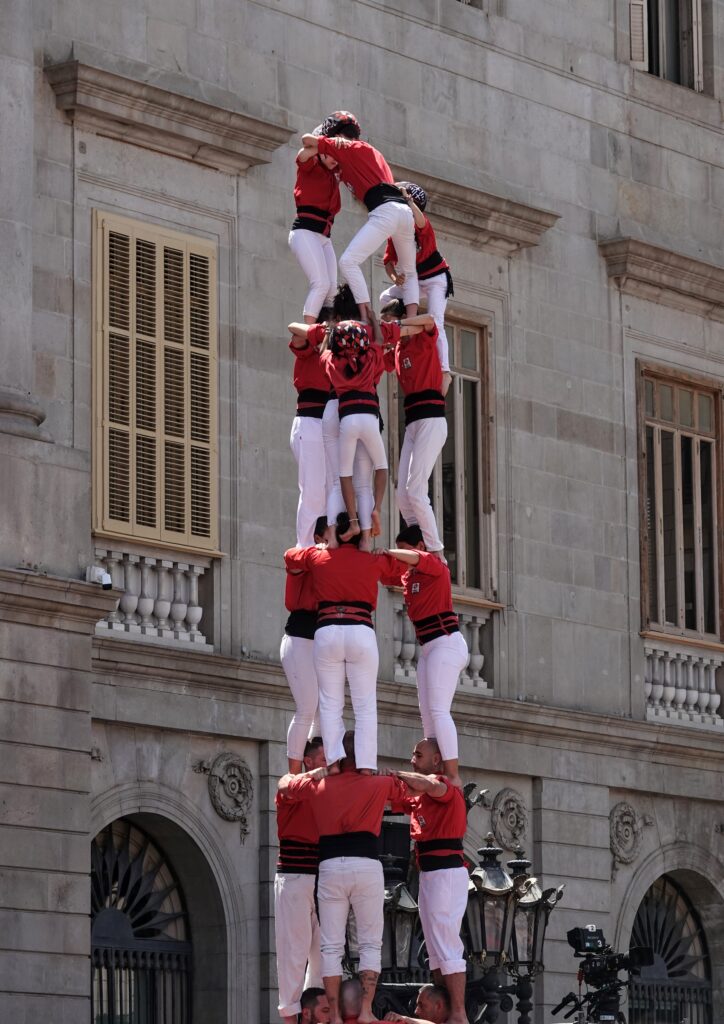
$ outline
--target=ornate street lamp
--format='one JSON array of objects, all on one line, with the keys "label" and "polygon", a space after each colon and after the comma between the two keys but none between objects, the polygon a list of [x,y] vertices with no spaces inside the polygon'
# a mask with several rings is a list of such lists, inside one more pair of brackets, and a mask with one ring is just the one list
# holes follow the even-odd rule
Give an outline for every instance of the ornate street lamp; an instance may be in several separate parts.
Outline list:
[{"label": "ornate street lamp", "polygon": [[531,998],[533,989],[532,982],[535,976],[543,971],[543,950],[547,925],[552,910],[562,896],[565,885],[542,891],[537,879],[529,877],[528,870],[532,863],[525,858],[522,850],[518,849],[516,858],[508,863],[516,896],[516,902],[513,920],[509,958],[505,965],[507,971],[515,978],[514,993],[518,1002],[519,1024],[530,1024]]}]

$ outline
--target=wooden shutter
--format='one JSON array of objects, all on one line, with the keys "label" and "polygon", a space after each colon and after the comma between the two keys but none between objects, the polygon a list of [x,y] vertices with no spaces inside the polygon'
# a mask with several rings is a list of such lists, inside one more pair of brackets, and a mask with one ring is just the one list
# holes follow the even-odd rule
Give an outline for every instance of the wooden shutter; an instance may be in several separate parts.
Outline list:
[{"label": "wooden shutter", "polygon": [[96,213],[94,289],[96,340],[94,355],[95,449],[94,530],[103,535],[144,539],[176,548],[206,551],[217,549],[217,461],[216,388],[217,374],[215,249],[205,242],[113,216]]},{"label": "wooden shutter", "polygon": [[691,36],[692,66],[692,86],[695,91],[702,92],[704,88],[703,50],[702,29],[702,19],[701,0],[688,0],[691,4]]},{"label": "wooden shutter", "polygon": [[649,71],[648,46],[648,0],[629,0],[630,42],[631,40],[630,59],[633,67],[645,71]]}]

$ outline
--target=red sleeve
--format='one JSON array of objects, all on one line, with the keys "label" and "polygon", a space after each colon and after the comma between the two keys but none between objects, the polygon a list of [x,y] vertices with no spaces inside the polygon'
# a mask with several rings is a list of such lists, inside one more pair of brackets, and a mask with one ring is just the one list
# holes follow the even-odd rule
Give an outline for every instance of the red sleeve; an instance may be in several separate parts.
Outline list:
[{"label": "red sleeve", "polygon": [[327,328],[326,323],[310,325],[307,336],[307,340],[311,346],[318,346],[324,339]]},{"label": "red sleeve", "polygon": [[387,780],[389,784],[389,793],[388,798],[393,806],[401,804],[410,799],[407,786],[398,778],[394,776],[388,776]]},{"label": "red sleeve", "polygon": [[441,803],[448,803],[455,797],[454,788],[446,777],[442,776],[438,776],[438,781],[444,782],[446,786],[445,793],[439,796],[434,795],[430,793],[426,794],[429,798]]},{"label": "red sleeve", "polygon": [[434,555],[427,552],[419,551],[419,561],[415,567],[418,572],[435,577],[444,575],[449,572],[448,566],[440,559]]},{"label": "red sleeve", "polygon": [[332,157],[339,162],[339,156],[340,152],[347,148],[345,145],[337,143],[335,138],[330,138],[322,136],[317,139],[318,144],[317,151],[320,155],[327,155]]},{"label": "red sleeve", "polygon": [[316,549],[314,548],[291,548],[286,551],[284,557],[286,568],[289,570],[304,570],[308,569],[311,558]]},{"label": "red sleeve", "polygon": [[385,344],[395,345],[400,339],[400,324],[396,322],[387,322],[381,321],[379,325],[381,330],[382,337]]},{"label": "red sleeve", "polygon": [[401,585],[401,578],[407,567],[406,565],[393,556],[386,553],[375,554],[375,556],[380,573],[380,581],[384,586],[397,585]]},{"label": "red sleeve", "polygon": [[302,347],[295,347],[291,341],[289,347],[296,358],[305,359],[318,355],[316,347],[307,340]]},{"label": "red sleeve", "polygon": [[388,238],[386,248],[383,257],[383,264],[392,263],[396,265],[398,260],[396,252],[392,238]]},{"label": "red sleeve", "polygon": [[296,164],[298,172],[302,174],[309,173],[313,166],[315,162],[315,158],[311,157],[302,163],[300,160],[298,155],[296,158]]},{"label": "red sleeve", "polygon": [[410,814],[414,807],[415,797],[409,794],[402,798],[391,800],[391,809],[393,813],[402,814]]},{"label": "red sleeve", "polygon": [[385,369],[389,372],[394,372],[396,368],[395,359],[395,349],[389,349],[384,352],[384,361]]},{"label": "red sleeve", "polygon": [[285,801],[296,802],[308,798],[316,788],[317,782],[301,773],[291,780],[282,796]]}]

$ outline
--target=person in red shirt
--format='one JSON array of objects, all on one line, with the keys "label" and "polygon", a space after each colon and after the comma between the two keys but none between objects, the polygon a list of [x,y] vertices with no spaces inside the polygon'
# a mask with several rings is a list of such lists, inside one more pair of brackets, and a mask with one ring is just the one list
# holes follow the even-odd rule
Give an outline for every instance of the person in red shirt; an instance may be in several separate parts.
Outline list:
[{"label": "person in red shirt", "polygon": [[[287,752],[289,771],[295,773],[301,772],[303,753],[308,737],[316,735],[318,731],[318,685],[313,655],[313,642],[317,617],[317,602],[308,572],[286,573],[285,605],[289,613],[280,647],[280,658],[295,704],[295,713],[288,728],[287,739]],[[314,542],[319,544],[323,541],[327,523],[325,517],[320,517],[314,528]]]},{"label": "person in red shirt", "polygon": [[350,907],[355,915],[359,953],[359,977],[362,987],[362,1002],[357,1024],[370,1024],[377,1019],[371,1009],[380,970],[384,914],[384,884],[382,866],[378,858],[378,843],[384,810],[387,804],[400,802],[410,793],[405,784],[393,776],[362,775],[356,769],[354,732],[346,732],[343,738],[344,757],[338,774],[325,776],[324,770],[306,775],[284,776],[279,783],[279,791],[303,803],[320,834],[320,862],[318,888],[322,973],[331,1011],[331,1024],[343,1024],[339,998],[347,920]]},{"label": "person in red shirt", "polygon": [[467,904],[469,877],[463,855],[463,840],[468,823],[464,794],[445,777],[440,749],[435,739],[425,738],[416,744],[411,759],[414,772],[396,772],[414,794],[393,804],[393,810],[404,809],[411,817],[411,838],[414,842],[419,874],[419,911],[428,954],[430,968],[436,981],[444,983],[450,996],[451,1011],[446,1024],[468,1024],[465,1003],[466,964],[460,931]]},{"label": "person in red shirt", "polygon": [[[297,214],[289,235],[289,246],[309,280],[309,291],[304,302],[304,321],[311,324],[315,323],[323,306],[331,306],[337,286],[337,270],[336,259],[330,236],[332,225],[341,205],[335,160],[332,156],[316,155],[311,149],[303,147],[297,154],[296,161],[297,170],[294,194]],[[313,131],[315,136],[321,134],[321,125]]]},{"label": "person in red shirt", "polygon": [[[319,926],[315,905],[315,889],[319,859],[319,833],[315,822],[299,803],[278,792],[276,797],[277,827],[279,842],[279,855],[274,884],[275,934],[280,1016],[284,1021],[295,1024],[302,1008],[300,998],[305,987],[320,987],[321,979]],[[304,767],[307,772],[322,768],[326,765],[321,737],[316,737],[307,743],[304,753]]]},{"label": "person in red shirt", "polygon": [[[417,253],[416,264],[420,294],[426,299],[428,312],[433,318],[438,329],[437,349],[443,374],[442,393],[446,394],[451,381],[448,344],[445,328],[445,312],[448,297],[454,294],[452,278],[448,263],[438,250],[434,230],[429,219],[424,212],[427,205],[427,193],[418,185],[411,182],[398,182],[398,186],[413,212]],[[394,284],[380,294],[380,307],[383,307],[393,299],[403,299],[404,273],[397,270],[397,255],[392,239],[388,239],[383,259],[386,272]]]},{"label": "person in red shirt", "polygon": [[393,1011],[388,1012],[384,1017],[385,1021],[399,1022],[397,1024],[446,1024],[451,1010],[450,998],[447,989],[443,986],[432,984],[427,984],[420,987],[412,1016],[401,1015]]},{"label": "person in red shirt", "polygon": [[358,977],[345,979],[341,984],[339,996],[340,1014],[343,1020],[343,1024],[358,1024],[359,1014],[361,1013],[363,992],[361,982]]},{"label": "person in red shirt", "polygon": [[409,618],[413,623],[420,648],[416,669],[419,705],[425,737],[436,739],[442,753],[445,774],[457,788],[462,786],[458,771],[458,741],[456,728],[450,712],[460,673],[469,660],[469,650],[460,630],[457,616],[452,609],[451,577],[447,564],[426,551],[419,526],[404,528],[397,536],[397,548],[387,552],[397,562],[392,571],[384,570],[382,580],[385,585],[401,585]]},{"label": "person in red shirt", "polygon": [[323,418],[331,393],[330,383],[320,359],[318,346],[323,342],[327,328],[325,323],[309,325],[303,337],[292,332],[289,348],[294,357],[293,381],[297,394],[296,414],[292,422],[290,446],[298,466],[298,479],[299,495],[296,520],[297,546],[304,547],[312,545],[315,521],[326,512],[326,478]]},{"label": "person in red shirt", "polygon": [[354,237],[339,260],[339,267],[350,286],[365,322],[370,316],[370,295],[360,265],[375,253],[388,237],[392,237],[397,252],[400,271],[406,276],[402,288],[408,316],[416,314],[419,297],[415,260],[414,220],[410,209],[400,190],[395,184],[390,168],[382,154],[369,144],[360,140],[360,127],[355,116],[346,111],[337,111],[323,121],[321,138],[309,133],[302,137],[303,146],[315,153],[331,157],[337,161],[341,180],[368,209],[368,220]]},{"label": "person in red shirt", "polygon": [[[419,524],[428,551],[440,558],[444,557],[444,547],[429,496],[429,480],[447,437],[447,423],[441,369],[436,349],[438,331],[431,315],[415,318],[426,328],[411,336],[402,333],[393,353],[388,355],[387,369],[394,367],[404,396],[405,432],[399,458],[397,495],[399,511],[407,525]],[[393,318],[400,312],[401,300],[393,300],[382,311],[383,322],[395,322]]]},{"label": "person in red shirt", "polygon": [[371,614],[376,608],[379,582],[383,574],[394,571],[396,561],[383,555],[373,555],[359,550],[354,541],[340,543],[339,548],[292,548],[284,554],[287,571],[291,573],[308,572],[317,606],[317,621],[313,644],[314,664],[318,680],[320,725],[328,764],[334,764],[343,758],[345,676],[348,680],[356,727],[356,762],[360,769],[371,771],[377,767],[377,724],[376,689],[379,654]]}]

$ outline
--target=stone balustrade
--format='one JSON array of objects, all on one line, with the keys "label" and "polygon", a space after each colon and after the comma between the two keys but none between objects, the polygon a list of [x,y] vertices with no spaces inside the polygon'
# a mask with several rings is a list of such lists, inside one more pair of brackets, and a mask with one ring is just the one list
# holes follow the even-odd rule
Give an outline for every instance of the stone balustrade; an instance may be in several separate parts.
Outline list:
[{"label": "stone balustrade", "polygon": [[96,625],[96,634],[104,636],[119,636],[175,646],[182,644],[191,645],[194,649],[209,651],[213,649],[199,628],[204,612],[199,602],[199,579],[211,565],[211,559],[198,556],[177,561],[172,552],[152,552],[125,544],[118,548],[95,546],[95,561],[103,564],[113,580],[113,586],[124,591],[117,608]]},{"label": "stone balustrade", "polygon": [[[468,661],[460,676],[459,688],[487,695],[493,695],[493,689],[483,676],[485,657],[483,650],[483,632],[492,615],[492,609],[467,602],[463,599],[454,597],[453,606],[459,618],[460,629],[470,652]],[[394,664],[393,674],[395,682],[416,682],[416,666],[420,651],[413,626],[407,614],[401,592],[393,591],[394,624],[393,628]]]},{"label": "stone balustrade", "polygon": [[717,690],[716,679],[717,670],[724,664],[724,655],[702,648],[693,647],[664,639],[658,640],[650,637],[645,640],[646,664],[644,681],[647,719],[707,728],[724,729],[724,719],[717,713],[722,698]]}]

